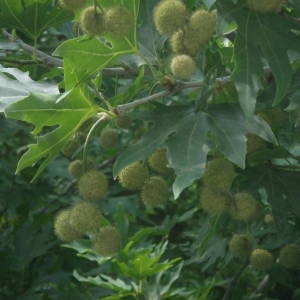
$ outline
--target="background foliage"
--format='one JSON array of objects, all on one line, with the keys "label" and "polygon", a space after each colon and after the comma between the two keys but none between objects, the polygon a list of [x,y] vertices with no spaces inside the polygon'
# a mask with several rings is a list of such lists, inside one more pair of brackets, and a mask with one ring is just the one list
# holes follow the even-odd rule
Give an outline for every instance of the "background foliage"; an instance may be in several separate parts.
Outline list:
[{"label": "background foliage", "polygon": [[[167,36],[159,36],[152,23],[152,11],[158,0],[103,0],[100,4],[107,8],[111,3],[124,4],[132,13],[136,28],[124,39],[104,35],[106,45],[101,38],[85,36],[79,26],[80,10],[74,12],[64,11],[55,0],[1,0],[0,5],[0,25],[2,29],[0,43],[0,106],[1,114],[0,149],[1,157],[0,194],[1,227],[0,250],[2,266],[0,272],[0,298],[7,299],[217,299],[300,299],[299,270],[288,270],[276,262],[268,272],[261,272],[233,257],[228,248],[233,233],[247,233],[252,236],[255,246],[271,251],[277,260],[282,245],[299,242],[300,218],[299,187],[299,112],[300,4],[295,0],[286,1],[280,14],[258,14],[249,10],[244,0],[213,1],[188,0],[184,2],[191,11],[200,8],[217,10],[218,26],[215,36],[196,57],[197,71],[188,82],[176,81],[170,74],[168,66],[170,55]],[[97,203],[105,217],[118,228],[122,237],[122,249],[117,256],[105,258],[95,254],[89,240],[84,239],[62,244],[53,234],[53,223],[56,213],[79,199],[76,182],[67,172],[69,161],[83,157],[85,140],[88,153],[109,179],[109,194]],[[259,201],[264,215],[273,214],[275,222],[269,225],[261,218],[253,222],[233,221],[228,214],[211,215],[202,210],[199,199],[203,185],[202,178],[208,160],[221,156],[234,163],[237,175],[231,187],[231,192],[248,191]],[[169,164],[174,171],[167,179],[170,189],[169,200],[162,206],[151,208],[143,204],[138,193],[124,190],[115,179],[123,168],[136,161],[145,160],[160,147],[166,147]],[[106,151],[99,146],[99,135],[104,127],[115,127],[118,113],[128,113],[133,123],[128,129],[119,129],[122,137],[118,147]],[[260,136],[261,147],[249,151],[250,135]],[[89,135],[89,130],[104,112],[108,117]],[[155,96],[141,105],[132,105],[134,100]]]}]

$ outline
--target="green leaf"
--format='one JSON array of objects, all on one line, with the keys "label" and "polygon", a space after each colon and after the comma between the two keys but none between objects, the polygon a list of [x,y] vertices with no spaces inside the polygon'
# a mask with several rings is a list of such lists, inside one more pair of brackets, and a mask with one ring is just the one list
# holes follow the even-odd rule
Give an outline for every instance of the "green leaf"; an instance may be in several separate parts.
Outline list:
[{"label": "green leaf", "polygon": [[267,123],[263,120],[257,117],[247,120],[240,108],[233,105],[216,105],[209,109],[208,114],[201,112],[197,113],[185,108],[179,107],[172,108],[162,107],[151,112],[149,117],[154,123],[153,127],[146,133],[142,137],[140,140],[123,151],[116,161],[114,167],[114,177],[116,177],[121,170],[133,162],[146,159],[158,148],[166,145],[168,149],[168,160],[170,165],[174,170],[176,174],[176,178],[173,184],[173,192],[176,199],[183,190],[203,175],[205,168],[207,154],[211,147],[208,141],[208,134],[211,133],[213,137],[213,141],[227,159],[243,168],[245,167],[246,147],[246,139],[245,135],[248,133],[255,133],[264,139],[276,144],[276,139]]},{"label": "green leaf", "polygon": [[[33,166],[40,161],[37,172],[32,180],[35,180],[45,168],[50,161],[55,157],[79,127],[89,118],[96,114],[98,107],[90,101],[87,92],[81,88],[77,88],[68,93],[58,104],[59,95],[33,94],[22,100],[9,106],[4,110],[7,117],[24,121],[33,124],[35,127],[32,132],[37,138],[37,144],[30,144],[28,150],[21,158],[18,164],[16,172],[19,172],[25,168]],[[47,133],[42,131],[48,129]]]},{"label": "green leaf", "polygon": [[53,5],[46,0],[25,0],[27,1],[17,0],[12,1],[10,0],[0,0],[0,25],[4,27],[14,28],[22,32],[35,41],[43,32],[43,31],[51,26],[55,26],[65,21],[69,18],[67,14],[63,10],[58,7],[53,7]]},{"label": "green leaf", "polygon": [[57,86],[52,84],[46,83],[45,82],[41,83],[34,81],[29,77],[28,72],[23,72],[18,69],[14,68],[5,68],[0,65],[0,87],[1,91],[0,100],[0,112],[3,112],[5,107],[10,104],[12,104],[32,94],[39,94],[58,95],[59,91]]},{"label": "green leaf", "polygon": [[195,114],[190,115],[183,119],[177,131],[167,142],[168,150],[168,159],[171,167],[175,170],[176,178],[172,186],[174,197],[177,198],[184,189],[192,184],[196,179],[201,177],[204,174],[207,155],[209,148],[207,141],[208,123],[206,114],[200,112]]},{"label": "green leaf", "polygon": [[[299,52],[300,44],[299,39],[292,31],[295,25],[282,16],[273,14],[258,14],[241,7],[237,9],[232,10],[232,17],[237,21],[238,27],[237,37],[235,42],[234,49],[235,70],[233,76],[238,91],[241,107],[247,116],[251,116],[255,111],[256,99],[259,91],[262,85],[261,80],[261,76],[263,72],[263,67],[270,67],[274,76],[276,83],[276,92],[273,105],[279,104],[286,94],[290,86],[292,74],[292,70],[288,55],[288,51],[293,50]],[[227,3],[223,5],[228,5],[227,9],[231,7]]]},{"label": "green leaf", "polygon": [[265,140],[275,144],[277,143],[276,139],[268,123],[258,117],[254,117],[253,119],[247,119],[239,107],[232,105],[216,105],[209,110],[210,120],[210,129],[220,150],[224,155],[228,159],[242,168],[245,168],[245,159],[247,150],[246,139],[245,135],[248,133],[256,134]]},{"label": "green leaf", "polygon": [[135,23],[134,29],[126,38],[113,38],[109,36],[105,36],[105,41],[97,37],[90,37],[84,36],[69,40],[63,43],[55,50],[54,55],[62,56],[64,60],[65,82],[67,90],[71,89],[79,83],[87,79],[91,76],[100,71],[108,65],[115,63],[116,59],[124,55],[131,54],[137,52],[136,25],[139,8],[139,0],[115,1],[106,1],[108,0],[100,2],[104,7],[112,4],[112,2],[121,3],[128,7],[133,16]]},{"label": "green leaf", "polygon": [[95,277],[90,277],[92,276],[86,277],[82,276],[75,270],[74,269],[73,275],[77,280],[81,282],[93,284],[93,285],[102,287],[119,292],[127,292],[132,291],[132,286],[128,284],[126,284],[123,280],[119,279],[114,279],[110,277],[103,274],[100,275]]}]

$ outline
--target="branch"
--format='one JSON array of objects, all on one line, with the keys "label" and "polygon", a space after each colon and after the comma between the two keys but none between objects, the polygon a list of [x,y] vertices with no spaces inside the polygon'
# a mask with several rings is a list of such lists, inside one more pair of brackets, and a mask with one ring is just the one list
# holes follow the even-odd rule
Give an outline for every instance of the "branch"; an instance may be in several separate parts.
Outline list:
[{"label": "branch", "polygon": [[24,65],[28,65],[37,64],[38,62],[34,60],[17,60],[4,58],[0,57],[0,62],[11,63],[9,64]]},{"label": "branch", "polygon": [[[123,114],[139,106],[153,101],[159,98],[160,98],[171,95],[182,90],[192,88],[198,88],[203,87],[206,83],[203,81],[183,82],[179,81],[170,89],[161,91],[152,95],[137,99],[129,103],[118,105],[114,108],[114,112],[117,114]],[[218,86],[220,86],[225,84],[230,80],[228,76],[223,78],[217,78],[215,82]]]},{"label": "branch", "polygon": [[[11,34],[7,31],[4,29],[2,29],[2,33],[4,37],[8,38],[11,42],[15,42],[25,51],[35,56],[45,65],[51,67],[63,67],[63,60],[59,58],[57,58],[47,54],[44,52],[33,47],[26,43],[21,39]],[[104,68],[103,70],[103,74],[107,76],[133,77],[137,75],[137,71],[133,70],[123,67],[117,67],[113,68]]]}]

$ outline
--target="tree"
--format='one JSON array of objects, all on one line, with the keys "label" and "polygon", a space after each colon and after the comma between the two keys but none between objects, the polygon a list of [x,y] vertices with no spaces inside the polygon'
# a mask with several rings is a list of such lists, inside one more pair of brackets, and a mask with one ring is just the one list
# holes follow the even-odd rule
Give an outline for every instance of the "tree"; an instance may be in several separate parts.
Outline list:
[{"label": "tree", "polygon": [[[30,179],[33,185],[45,185],[45,176],[58,178],[53,183],[55,204],[49,211],[57,236],[64,242],[63,247],[77,250],[78,256],[92,262],[93,266],[85,262],[72,275],[84,285],[91,298],[116,299],[298,299],[300,291],[297,287],[300,265],[299,219],[300,215],[299,192],[299,92],[300,6],[297,1],[265,0],[192,1],[170,0],[108,0],[14,1],[2,0],[0,4],[0,23],[2,30],[0,82],[1,88],[0,107],[6,118],[18,120],[17,126],[26,129],[25,122],[31,124],[33,138],[20,158],[16,170],[17,178]],[[31,294],[46,299],[52,299],[46,292],[32,288]],[[34,245],[40,250],[45,242]],[[18,230],[24,229],[25,223],[21,222]],[[94,291],[89,284],[100,287]]]}]

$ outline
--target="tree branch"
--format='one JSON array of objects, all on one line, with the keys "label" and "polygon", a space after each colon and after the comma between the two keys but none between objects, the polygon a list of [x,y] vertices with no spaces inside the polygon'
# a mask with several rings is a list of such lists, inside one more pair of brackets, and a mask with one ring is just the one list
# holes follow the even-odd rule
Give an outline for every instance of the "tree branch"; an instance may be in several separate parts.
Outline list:
[{"label": "tree branch", "polygon": [[24,65],[28,65],[37,64],[38,62],[34,60],[21,60],[9,59],[0,57],[0,62],[11,63],[9,64]]}]

